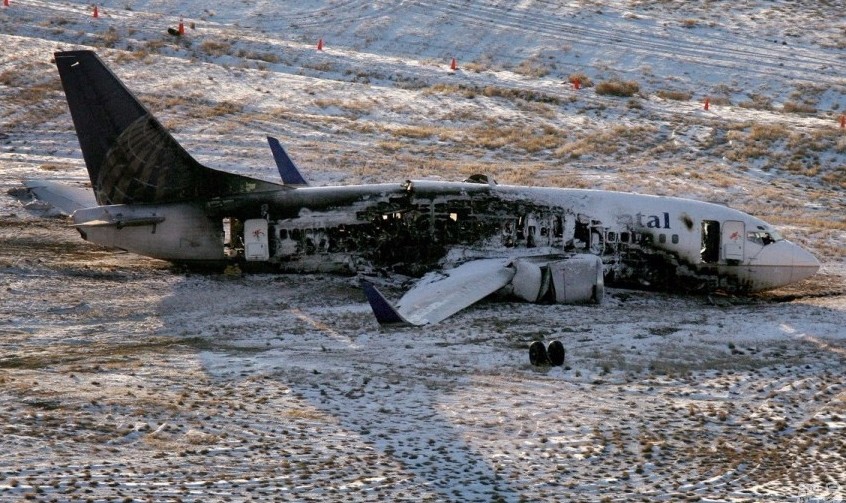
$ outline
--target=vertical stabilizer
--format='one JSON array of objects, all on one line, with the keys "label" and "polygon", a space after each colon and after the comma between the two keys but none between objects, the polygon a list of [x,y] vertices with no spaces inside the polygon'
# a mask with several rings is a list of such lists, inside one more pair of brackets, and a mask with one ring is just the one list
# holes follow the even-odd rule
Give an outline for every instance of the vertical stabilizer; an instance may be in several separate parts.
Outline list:
[{"label": "vertical stabilizer", "polygon": [[270,147],[281,178],[286,185],[309,185],[301,174],[280,143],[276,138],[268,136],[267,139]]},{"label": "vertical stabilizer", "polygon": [[206,168],[193,159],[105,65],[96,54],[90,51],[55,52],[55,58],[71,114],[98,204],[164,203],[263,190],[278,189],[278,185]]}]

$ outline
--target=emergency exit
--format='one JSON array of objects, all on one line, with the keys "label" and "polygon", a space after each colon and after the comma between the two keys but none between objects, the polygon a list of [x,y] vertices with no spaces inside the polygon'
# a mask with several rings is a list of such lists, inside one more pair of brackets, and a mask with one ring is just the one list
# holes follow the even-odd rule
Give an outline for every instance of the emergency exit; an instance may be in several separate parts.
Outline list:
[{"label": "emergency exit", "polygon": [[267,261],[269,258],[268,235],[268,222],[264,219],[250,219],[244,221],[244,256],[247,261]]},{"label": "emergency exit", "polygon": [[741,221],[725,221],[722,226],[723,256],[726,261],[742,262],[744,260],[745,242],[745,224]]}]

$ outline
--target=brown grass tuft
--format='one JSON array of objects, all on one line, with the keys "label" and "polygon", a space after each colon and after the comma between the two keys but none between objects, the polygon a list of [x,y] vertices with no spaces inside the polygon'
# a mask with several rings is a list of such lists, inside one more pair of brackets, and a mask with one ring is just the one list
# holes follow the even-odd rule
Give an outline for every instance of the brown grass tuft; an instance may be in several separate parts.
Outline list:
[{"label": "brown grass tuft", "polygon": [[231,46],[227,41],[222,41],[206,40],[201,45],[201,49],[206,53],[212,56],[222,56],[230,53]]},{"label": "brown grass tuft", "polygon": [[631,97],[640,91],[639,84],[635,81],[625,81],[618,79],[613,79],[601,82],[596,87],[596,93],[600,95],[607,95],[621,97]]},{"label": "brown grass tuft", "polygon": [[688,91],[666,90],[659,90],[655,92],[656,96],[662,99],[676,101],[686,101],[692,99],[692,93]]}]

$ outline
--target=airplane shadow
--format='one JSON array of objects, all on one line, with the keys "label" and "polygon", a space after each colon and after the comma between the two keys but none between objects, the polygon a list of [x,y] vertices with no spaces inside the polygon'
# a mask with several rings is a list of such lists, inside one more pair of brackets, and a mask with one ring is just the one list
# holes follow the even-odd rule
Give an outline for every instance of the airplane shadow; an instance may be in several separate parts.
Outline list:
[{"label": "airplane shadow", "polygon": [[[391,494],[390,499],[421,498],[467,501],[517,500],[518,495],[486,455],[467,442],[460,418],[464,408],[460,398],[471,384],[469,376],[482,348],[464,349],[453,343],[448,324],[436,331],[410,330],[383,332],[378,328],[360,291],[349,282],[317,276],[253,276],[231,280],[193,275],[162,302],[159,310],[164,323],[161,335],[183,334],[202,338],[208,345],[197,354],[204,372],[218,385],[260,378],[263,386],[270,382],[289,391],[283,404],[271,402],[256,410],[261,416],[272,414],[290,435],[280,440],[291,450],[298,441],[316,450],[307,462],[314,466],[346,464],[351,473],[338,477],[337,486],[362,485],[363,489]],[[511,425],[503,426],[508,434],[517,433]]]},{"label": "airplane shadow", "polygon": [[[561,475],[562,466],[594,464],[579,457],[590,445],[544,444],[558,431],[571,438],[590,437],[583,426],[562,424],[566,417],[591,417],[577,407],[612,409],[605,421],[629,410],[616,402],[631,390],[595,396],[580,386],[615,379],[584,370],[609,365],[619,367],[618,384],[641,371],[651,375],[655,365],[665,365],[680,376],[690,371],[753,370],[779,365],[789,359],[804,377],[842,362],[846,349],[836,326],[842,311],[811,305],[740,300],[736,305],[715,305],[700,297],[679,297],[650,293],[613,292],[606,307],[520,305],[490,302],[475,307],[476,312],[427,329],[379,330],[355,281],[323,276],[255,275],[236,279],[191,275],[160,303],[161,335],[200,338],[205,344],[197,353],[202,370],[216,385],[274,386],[285,391],[286,400],[263,403],[239,421],[268,416],[288,432],[276,440],[288,450],[305,449],[298,458],[314,468],[340,471],[324,482],[343,490],[353,486],[395,499],[416,498],[467,501],[516,500],[562,490],[565,482],[594,495],[595,486],[577,480],[591,475]],[[586,373],[529,368],[525,342],[537,337],[562,339],[574,352],[567,360]],[[314,487],[291,485],[292,494],[308,495]],[[614,360],[629,351],[625,364]],[[516,323],[515,319],[530,319],[533,323]],[[641,490],[627,480],[629,490]],[[600,416],[595,427],[604,429]]]}]

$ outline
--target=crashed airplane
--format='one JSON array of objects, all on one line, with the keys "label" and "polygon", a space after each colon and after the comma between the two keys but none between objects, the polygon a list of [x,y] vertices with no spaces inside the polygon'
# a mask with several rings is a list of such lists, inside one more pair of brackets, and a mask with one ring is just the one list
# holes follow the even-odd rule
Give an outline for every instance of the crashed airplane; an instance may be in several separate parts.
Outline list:
[{"label": "crashed airplane", "polygon": [[276,139],[268,138],[283,183],[274,183],[207,168],[191,157],[92,51],[56,52],[55,58],[94,193],[42,181],[26,182],[32,194],[68,212],[84,240],[176,263],[261,265],[285,272],[357,272],[379,270],[423,277],[396,305],[392,305],[371,284],[364,282],[365,292],[379,322],[421,325],[438,322],[497,291],[531,302],[566,303],[601,302],[605,286],[698,292],[721,291],[743,293],[774,288],[807,278],[817,272],[820,263],[808,252],[785,239],[767,222],[725,206],[685,199],[596,190],[506,186],[480,174],[461,182],[422,181],[344,186],[309,186]]}]

